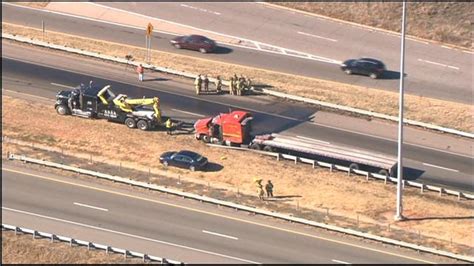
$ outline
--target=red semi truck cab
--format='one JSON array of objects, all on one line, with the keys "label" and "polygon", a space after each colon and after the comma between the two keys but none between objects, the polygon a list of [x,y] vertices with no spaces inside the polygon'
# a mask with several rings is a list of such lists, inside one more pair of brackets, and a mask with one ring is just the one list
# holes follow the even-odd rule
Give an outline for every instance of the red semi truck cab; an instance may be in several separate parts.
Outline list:
[{"label": "red semi truck cab", "polygon": [[250,141],[251,121],[253,117],[250,113],[243,111],[233,111],[229,113],[222,113],[216,116],[197,120],[194,125],[196,139],[201,140],[207,143],[218,143],[230,145],[233,144],[248,144]]}]

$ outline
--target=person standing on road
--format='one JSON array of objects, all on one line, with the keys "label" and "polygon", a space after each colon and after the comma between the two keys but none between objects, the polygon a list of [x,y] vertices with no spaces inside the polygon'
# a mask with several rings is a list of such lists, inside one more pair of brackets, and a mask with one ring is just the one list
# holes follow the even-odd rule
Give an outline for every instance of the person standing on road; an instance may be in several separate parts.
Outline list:
[{"label": "person standing on road", "polygon": [[204,77],[204,91],[208,92],[209,86],[209,80],[206,74]]},{"label": "person standing on road", "polygon": [[172,122],[170,118],[169,117],[165,124],[166,126],[167,133],[168,135],[172,135]]},{"label": "person standing on road", "polygon": [[143,81],[144,79],[144,69],[142,65],[143,64],[139,64],[137,67],[136,72],[138,73],[138,77],[139,81]]},{"label": "person standing on road", "polygon": [[229,93],[230,95],[234,95],[234,79],[235,78],[231,77],[229,83]]},{"label": "person standing on road", "polygon": [[222,85],[222,81],[219,75],[218,75],[215,82],[217,94],[220,94],[221,92]]},{"label": "person standing on road", "polygon": [[196,94],[199,95],[200,95],[201,89],[202,80],[201,78],[201,74],[200,74],[196,77],[195,81],[194,86],[195,84]]},{"label": "person standing on road", "polygon": [[273,185],[271,181],[272,180],[268,180],[267,184],[265,186],[266,193],[268,198],[273,197]]}]

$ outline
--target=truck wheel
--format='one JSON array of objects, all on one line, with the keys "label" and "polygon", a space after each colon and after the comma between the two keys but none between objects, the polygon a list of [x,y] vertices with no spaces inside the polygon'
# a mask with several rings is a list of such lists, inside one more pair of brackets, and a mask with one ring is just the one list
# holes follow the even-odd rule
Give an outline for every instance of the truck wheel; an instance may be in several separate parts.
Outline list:
[{"label": "truck wheel", "polygon": [[211,138],[209,137],[211,136],[206,135],[202,135],[202,141],[205,143],[210,143]]},{"label": "truck wheel", "polygon": [[349,168],[352,170],[350,171],[355,170],[359,170],[359,168],[358,164],[354,163],[351,163],[349,166]]},{"label": "truck wheel", "polygon": [[201,134],[197,135],[197,133],[195,136],[196,140],[201,140],[202,139],[202,135]]},{"label": "truck wheel", "polygon": [[194,172],[196,169],[194,168],[196,167],[192,165],[189,167],[190,171]]},{"label": "truck wheel", "polygon": [[148,130],[149,127],[147,121],[143,120],[139,120],[137,123],[137,127],[141,130],[145,131]]},{"label": "truck wheel", "polygon": [[124,123],[125,123],[125,125],[129,128],[134,128],[136,127],[136,123],[134,119],[132,118],[127,118]]},{"label": "truck wheel", "polygon": [[380,170],[378,173],[381,175],[383,175],[387,177],[389,176],[388,171],[383,169],[384,170]]},{"label": "truck wheel", "polygon": [[261,150],[261,146],[260,145],[256,143],[252,143],[250,146],[250,149],[257,150]]},{"label": "truck wheel", "polygon": [[56,108],[57,113],[60,115],[67,115],[69,112],[69,110],[67,106],[63,105],[58,105]]},{"label": "truck wheel", "polygon": [[266,146],[262,149],[265,151],[269,152],[273,152],[273,147],[269,146]]}]

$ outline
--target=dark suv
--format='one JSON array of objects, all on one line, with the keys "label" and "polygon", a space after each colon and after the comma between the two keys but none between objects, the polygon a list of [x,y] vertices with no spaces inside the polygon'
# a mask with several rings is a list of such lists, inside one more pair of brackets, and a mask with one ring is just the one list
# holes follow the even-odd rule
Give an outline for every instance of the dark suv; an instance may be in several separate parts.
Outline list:
[{"label": "dark suv", "polygon": [[341,68],[347,75],[354,74],[358,74],[367,75],[374,79],[381,77],[386,70],[384,63],[378,60],[369,58],[361,58],[359,59],[350,59],[345,61],[341,64]]}]

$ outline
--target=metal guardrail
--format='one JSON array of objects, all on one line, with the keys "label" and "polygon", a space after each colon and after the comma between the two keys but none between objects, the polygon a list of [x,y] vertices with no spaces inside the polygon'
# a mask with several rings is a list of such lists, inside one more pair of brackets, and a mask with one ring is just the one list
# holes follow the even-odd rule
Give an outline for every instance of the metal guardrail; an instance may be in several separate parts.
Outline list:
[{"label": "metal guardrail", "polygon": [[[373,178],[380,180],[383,180],[386,184],[388,180],[389,181],[396,184],[398,183],[398,179],[395,177],[388,176],[377,173],[370,172],[356,169],[352,169],[349,167],[333,164],[315,160],[291,155],[273,152],[269,152],[250,149],[238,147],[231,147],[222,145],[212,144],[206,144],[209,146],[221,148],[235,149],[242,150],[246,150],[274,157],[278,160],[283,159],[293,161],[297,164],[299,162],[312,165],[314,169],[316,166],[328,168],[332,171],[333,170],[337,170],[345,172],[349,175],[352,173],[366,177],[366,179]],[[460,200],[462,198],[474,200],[474,194],[467,193],[436,186],[432,185],[427,185],[422,183],[406,180],[402,180],[402,186],[405,187],[406,185],[419,188],[422,194],[425,190],[437,192],[441,195],[444,193],[455,196]]]},{"label": "metal guardrail", "polygon": [[406,242],[392,239],[341,227],[330,225],[288,215],[246,206],[230,202],[176,190],[156,185],[117,176],[114,176],[102,173],[56,163],[25,157],[27,156],[17,156],[9,153],[8,158],[11,160],[20,160],[26,162],[47,166],[79,173],[114,181],[154,190],[200,201],[214,204],[248,212],[276,218],[288,221],[321,228],[341,233],[355,236],[380,242],[393,245],[452,258],[463,261],[474,262],[474,257],[467,256],[453,253]]},{"label": "metal guardrail", "polygon": [[[399,122],[397,117],[378,113],[341,105],[334,104],[307,98],[283,93],[266,89],[256,89],[252,86],[252,90],[277,97],[284,98],[330,108],[373,117]],[[89,56],[115,62],[137,66],[140,63],[133,62],[114,56],[103,55],[98,53],[86,51],[79,49],[58,45],[52,44],[45,42],[28,38],[13,35],[2,32],[2,38],[13,40],[20,42],[36,45],[77,54]],[[443,132],[470,138],[474,138],[474,134],[454,129],[439,126],[412,120],[404,119],[404,123],[411,125],[427,128]],[[152,65],[146,63],[142,63],[142,67],[162,72],[186,77],[195,79],[197,74]],[[217,80],[211,77],[209,78],[210,82],[214,82]],[[229,81],[223,81],[223,84],[228,85]]]},{"label": "metal guardrail", "polygon": [[32,234],[34,239],[35,237],[49,238],[53,243],[55,239],[61,242],[66,242],[70,243],[70,246],[76,245],[81,246],[85,246],[89,249],[94,249],[105,250],[107,254],[110,252],[114,253],[123,254],[125,258],[130,257],[143,259],[143,262],[151,261],[152,262],[160,262],[161,264],[178,265],[184,265],[184,263],[159,257],[137,252],[96,243],[77,239],[72,238],[64,236],[39,231],[22,227],[19,227],[2,223],[2,231],[4,230],[15,231],[15,234],[19,233]]}]

